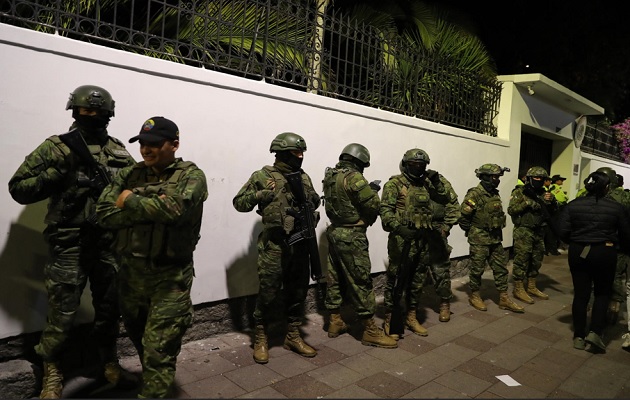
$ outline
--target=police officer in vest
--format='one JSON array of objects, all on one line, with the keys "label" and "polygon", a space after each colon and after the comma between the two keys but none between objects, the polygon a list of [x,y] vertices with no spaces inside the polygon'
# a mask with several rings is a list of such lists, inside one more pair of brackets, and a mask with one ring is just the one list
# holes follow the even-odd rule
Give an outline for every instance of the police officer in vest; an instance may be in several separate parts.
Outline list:
[{"label": "police officer in vest", "polygon": [[493,271],[495,285],[500,294],[499,301],[499,308],[523,314],[524,308],[510,299],[507,292],[508,288],[508,270],[506,266],[508,262],[508,255],[502,244],[502,230],[506,225],[506,218],[498,188],[500,180],[507,168],[502,168],[496,164],[484,164],[474,171],[480,181],[478,185],[469,189],[461,205],[461,216],[459,220],[459,226],[465,231],[470,248],[469,293],[469,303],[477,310],[486,311],[487,307],[480,295],[481,279],[487,263]]},{"label": "police officer in vest", "polygon": [[258,238],[258,261],[259,289],[254,313],[255,331],[253,359],[258,363],[267,363],[269,358],[267,332],[268,327],[274,316],[273,302],[279,298],[284,290],[284,311],[289,324],[283,346],[305,357],[313,357],[318,353],[302,339],[299,328],[302,323],[305,300],[309,283],[309,260],[308,243],[304,240],[288,246],[287,239],[297,228],[295,218],[292,214],[299,212],[299,204],[289,185],[286,174],[299,172],[303,183],[306,199],[314,211],[321,203],[320,197],[314,189],[311,179],[301,168],[304,153],[307,149],[304,138],[293,132],[285,132],[277,135],[271,142],[270,152],[275,154],[274,166],[266,166],[254,172],[233,199],[233,205],[238,212],[250,212],[257,206],[257,213],[262,216],[263,229]]},{"label": "police officer in vest", "polygon": [[[392,176],[384,186],[381,200],[380,215],[383,229],[389,233],[388,244],[389,263],[386,270],[387,280],[384,297],[386,316],[383,327],[389,335],[391,312],[394,306],[392,296],[398,270],[401,264],[412,260],[413,275],[406,304],[408,308],[405,325],[417,335],[427,336],[428,332],[417,320],[416,313],[426,276],[430,267],[436,286],[436,291],[441,300],[439,314],[439,321],[444,322],[450,321],[450,300],[452,296],[450,274],[450,256],[451,248],[448,244],[447,238],[453,225],[457,223],[460,213],[457,196],[448,180],[436,171],[427,169],[430,160],[428,154],[423,150],[415,148],[405,152],[400,164],[401,174]],[[402,259],[402,249],[405,241],[411,241],[412,245],[407,260]],[[396,339],[398,335],[390,335]]]},{"label": "police officer in vest", "polygon": [[193,310],[191,296],[191,288],[194,274],[193,253],[200,237],[203,204],[208,195],[205,174],[195,163],[174,156],[180,145],[179,129],[173,121],[158,115],[145,121],[138,135],[130,139],[130,144],[138,140],[143,161],[124,169],[102,193],[97,206],[97,215],[101,225],[118,231],[114,248],[121,260],[119,276],[119,295],[121,312],[127,332],[137,351],[141,361],[143,382],[139,398],[171,398],[177,358],[181,348],[183,336],[192,323]]},{"label": "police officer in vest", "polygon": [[[514,224],[513,238],[514,246],[513,274],[514,286],[513,297],[529,304],[533,304],[534,300],[529,296],[532,295],[540,299],[546,300],[550,297],[538,289],[536,285],[536,279],[542,264],[542,260],[545,252],[544,237],[545,228],[550,222],[549,217],[557,207],[554,195],[544,189],[544,181],[550,177],[543,167],[535,166],[528,169],[525,185],[516,187],[512,192],[508,206],[508,213],[511,217]],[[525,288],[525,279],[527,279],[527,288]]]},{"label": "police officer in vest", "polygon": [[363,174],[364,169],[370,166],[370,153],[366,147],[357,143],[351,143],[344,148],[335,167],[326,169],[323,184],[326,213],[331,223],[327,228],[327,235],[329,246],[327,284],[325,305],[330,314],[328,336],[334,338],[347,331],[348,327],[341,317],[340,311],[344,298],[348,299],[364,326],[361,344],[385,348],[397,348],[397,341],[386,335],[375,323],[374,316],[376,305],[372,282],[368,240],[366,234],[367,228],[375,222],[379,215],[380,201],[378,194],[379,187],[377,182],[368,183]]},{"label": "police officer in vest", "polygon": [[[63,387],[63,375],[59,364],[69,343],[69,333],[74,324],[83,290],[89,279],[95,316],[92,335],[103,364],[105,378],[111,383],[125,387],[136,384],[137,379],[118,365],[116,345],[119,323],[119,312],[116,298],[115,281],[117,265],[110,247],[114,236],[95,223],[95,203],[106,182],[99,173],[111,179],[121,168],[136,163],[122,143],[108,134],[106,127],[114,113],[115,102],[109,92],[99,86],[85,85],[72,91],[65,110],[71,110],[74,121],[68,134],[50,136],[26,157],[9,182],[9,191],[14,200],[21,204],[29,204],[48,199],[48,212],[45,218],[46,227],[44,236],[49,246],[49,260],[44,269],[45,285],[48,295],[47,323],[35,348],[37,354],[42,357],[44,369],[41,398],[60,398]],[[64,142],[70,136],[78,146],[74,149]],[[83,158],[76,150],[81,150],[93,160]]]}]

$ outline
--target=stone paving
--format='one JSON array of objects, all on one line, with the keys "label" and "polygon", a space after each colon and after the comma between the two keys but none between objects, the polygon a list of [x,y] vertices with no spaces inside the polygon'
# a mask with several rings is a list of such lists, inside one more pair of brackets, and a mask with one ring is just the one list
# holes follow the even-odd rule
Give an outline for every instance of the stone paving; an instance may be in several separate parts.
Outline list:
[{"label": "stone paving", "polygon": [[[185,344],[179,357],[176,378],[176,398],[484,398],[630,398],[630,353],[621,349],[621,336],[627,328],[625,311],[616,326],[609,328],[605,340],[608,344],[606,355],[573,349],[571,317],[572,285],[565,255],[545,257],[538,282],[540,288],[550,296],[550,300],[538,300],[532,305],[523,304],[526,313],[517,314],[497,308],[498,294],[495,290],[490,270],[484,274],[482,294],[488,308],[486,312],[477,311],[468,304],[466,292],[467,278],[453,279],[453,290],[456,297],[451,306],[452,315],[450,323],[438,322],[437,303],[432,287],[426,290],[424,312],[419,312],[419,319],[429,331],[428,337],[419,337],[407,330],[397,349],[383,349],[360,345],[361,325],[354,320],[351,332],[332,339],[328,338],[324,328],[324,316],[317,314],[308,315],[308,321],[303,327],[306,341],[318,350],[318,355],[310,360],[282,348],[282,335],[271,338],[269,364],[257,365],[252,359],[252,340],[249,332],[235,332]],[[100,386],[86,378],[73,378],[65,387],[63,397],[98,398],[128,398],[137,396],[135,391],[123,392]],[[121,360],[124,366],[139,374],[141,369],[136,356]],[[379,310],[377,317],[379,324],[383,316]],[[352,313],[347,311],[349,321],[353,320]],[[514,381],[513,385],[507,384],[509,377]]]}]

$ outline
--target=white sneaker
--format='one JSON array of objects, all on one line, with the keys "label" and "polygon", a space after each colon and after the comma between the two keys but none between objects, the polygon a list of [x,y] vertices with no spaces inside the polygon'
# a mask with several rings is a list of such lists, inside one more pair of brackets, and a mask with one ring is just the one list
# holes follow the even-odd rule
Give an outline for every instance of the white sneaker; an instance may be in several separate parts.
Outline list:
[{"label": "white sneaker", "polygon": [[626,333],[627,334],[622,335],[622,339],[626,339],[625,340],[622,344],[622,349],[627,350],[625,351],[630,351],[630,332]]}]

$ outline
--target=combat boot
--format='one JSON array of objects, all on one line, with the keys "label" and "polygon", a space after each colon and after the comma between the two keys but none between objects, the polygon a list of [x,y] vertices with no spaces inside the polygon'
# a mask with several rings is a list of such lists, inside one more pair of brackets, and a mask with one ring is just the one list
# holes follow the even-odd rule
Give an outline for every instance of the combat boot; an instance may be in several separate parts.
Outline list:
[{"label": "combat boot", "polygon": [[397,341],[400,339],[399,335],[397,334],[390,334],[390,330],[391,318],[392,314],[391,313],[387,313],[386,312],[385,317],[383,324],[383,330],[385,334],[386,335],[391,338]]},{"label": "combat boot", "polygon": [[348,332],[348,326],[343,320],[339,313],[331,313],[329,318],[328,337],[331,338],[335,338],[344,333]]},{"label": "combat boot", "polygon": [[479,291],[474,291],[470,294],[469,299],[469,304],[479,311],[487,311],[487,307],[486,307],[484,302],[480,296],[480,295]]},{"label": "combat boot", "polygon": [[268,344],[267,336],[263,325],[256,325],[255,330],[255,335],[254,350],[253,357],[256,363],[262,364],[266,364],[269,359]]},{"label": "combat boot", "polygon": [[501,309],[505,309],[518,313],[524,313],[524,308],[521,306],[517,304],[509,298],[507,291],[501,291],[500,293],[499,304],[499,308]]},{"label": "combat boot", "polygon": [[302,339],[298,328],[300,324],[299,322],[297,323],[290,323],[288,326],[288,331],[284,341],[284,348],[288,350],[292,350],[302,356],[307,357],[313,357],[317,355],[316,350],[310,346]]},{"label": "combat boot", "polygon": [[377,327],[373,317],[368,318],[363,321],[364,326],[364,330],[361,342],[364,345],[374,346],[377,347],[390,349],[398,347],[397,341],[393,338],[385,334],[384,331]]},{"label": "combat boot", "polygon": [[534,304],[534,302],[532,298],[528,295],[524,288],[524,284],[523,281],[514,281],[514,285],[513,296],[517,299],[529,304]]},{"label": "combat boot", "polygon": [[442,322],[446,322],[450,321],[450,301],[447,299],[442,299],[442,302],[440,303],[439,310],[439,321]]},{"label": "combat boot", "polygon": [[620,310],[620,302],[615,300],[611,300],[608,307],[607,312],[607,320],[610,325],[614,325],[617,323]]},{"label": "combat boot", "polygon": [[63,386],[63,376],[56,363],[43,362],[44,371],[42,383],[42,389],[39,398],[44,399],[56,399],[60,398],[62,392]]},{"label": "combat boot", "polygon": [[528,294],[533,295],[539,298],[544,300],[548,300],[549,296],[540,291],[536,286],[536,279],[534,278],[528,278],[528,282],[527,291]]},{"label": "combat boot", "polygon": [[426,328],[425,328],[419,323],[417,319],[415,310],[409,310],[405,322],[405,326],[414,333],[420,336],[428,336],[428,332]]},{"label": "combat boot", "polygon": [[104,376],[107,381],[111,384],[118,388],[123,389],[131,389],[137,386],[139,382],[138,378],[134,374],[124,369],[117,360],[106,363],[104,366]]}]

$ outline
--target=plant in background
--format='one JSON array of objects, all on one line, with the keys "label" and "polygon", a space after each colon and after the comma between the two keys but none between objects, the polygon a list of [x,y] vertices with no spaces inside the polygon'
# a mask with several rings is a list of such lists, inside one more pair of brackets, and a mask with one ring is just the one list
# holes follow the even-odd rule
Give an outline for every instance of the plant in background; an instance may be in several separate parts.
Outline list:
[{"label": "plant in background", "polygon": [[610,127],[613,130],[615,137],[619,143],[620,155],[624,163],[630,164],[630,117],[624,121]]}]

